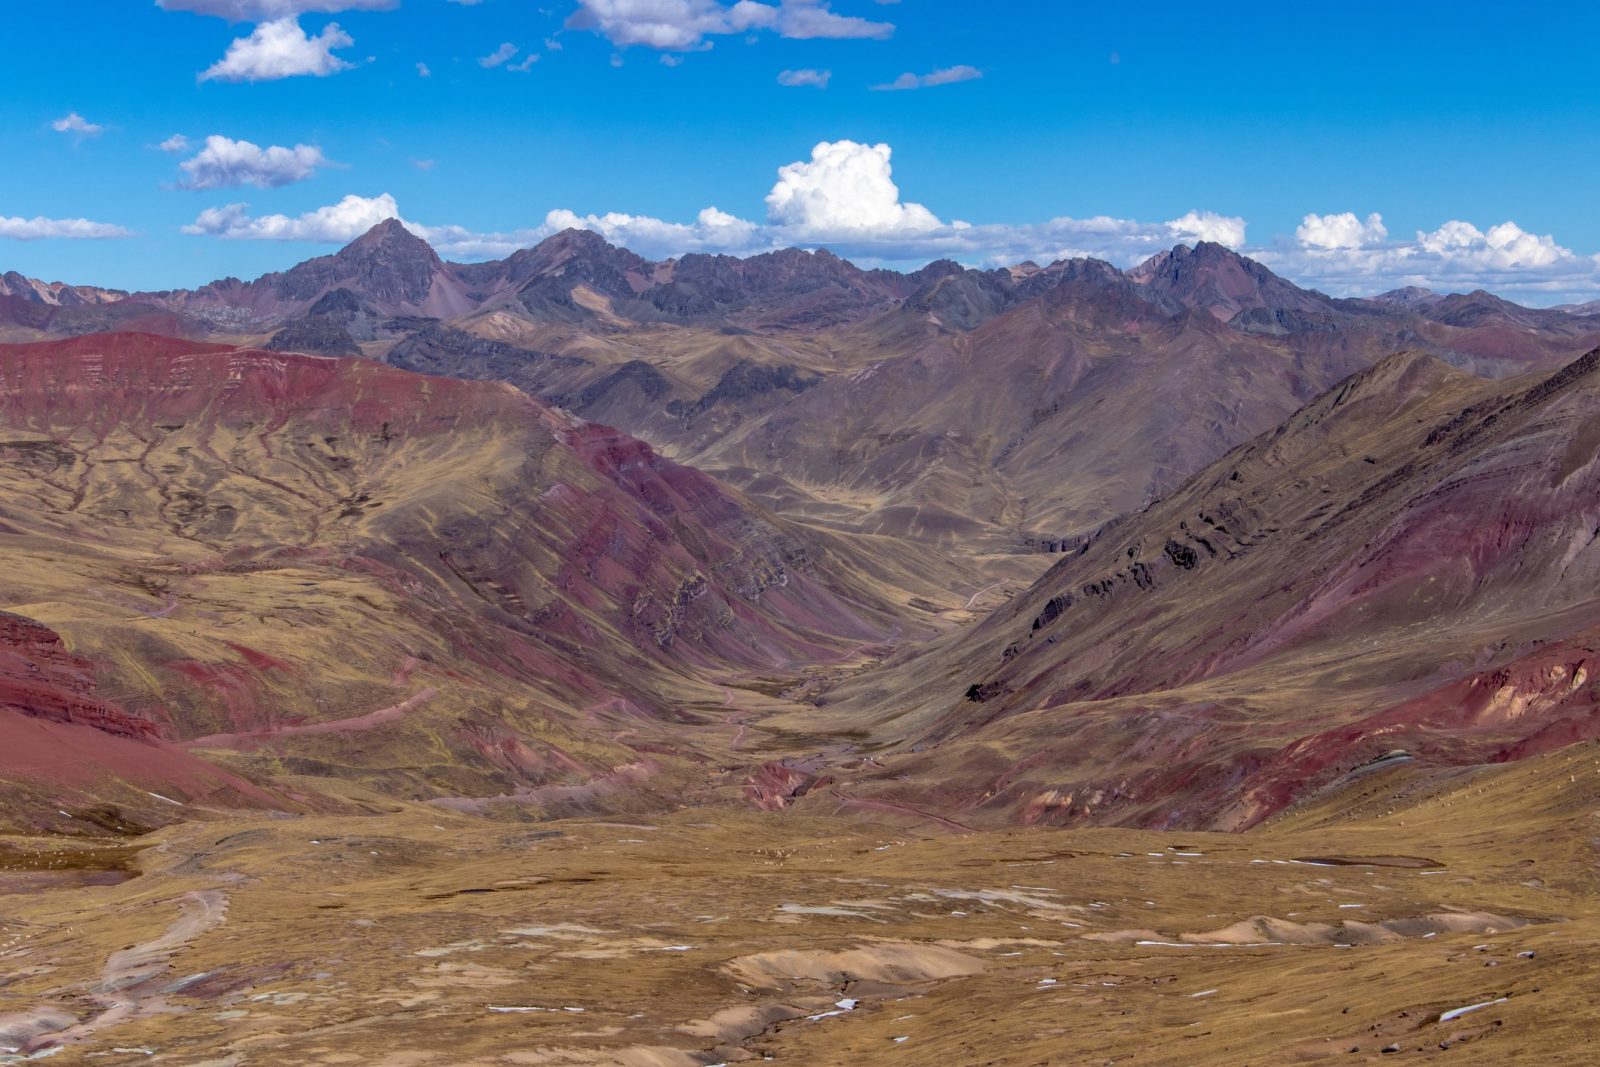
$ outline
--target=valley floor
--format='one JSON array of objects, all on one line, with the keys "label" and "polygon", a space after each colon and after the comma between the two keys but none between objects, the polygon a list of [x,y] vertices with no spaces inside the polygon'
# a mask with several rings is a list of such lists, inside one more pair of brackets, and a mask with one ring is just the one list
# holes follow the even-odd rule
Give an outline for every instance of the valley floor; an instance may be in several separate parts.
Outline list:
[{"label": "valley floor", "polygon": [[0,1042],[2,1063],[228,1065],[610,1065],[680,1067],[749,1061],[815,1065],[1268,1064],[1327,1062],[1592,1063],[1600,902],[1595,819],[1600,796],[1600,743],[1587,743],[1517,764],[1441,771],[1398,766],[1302,804],[1258,831],[1237,835],[1097,829],[945,833],[939,826],[708,807],[635,821],[492,822],[418,804],[367,817],[224,817],[181,824],[116,847],[12,838],[0,854]]}]

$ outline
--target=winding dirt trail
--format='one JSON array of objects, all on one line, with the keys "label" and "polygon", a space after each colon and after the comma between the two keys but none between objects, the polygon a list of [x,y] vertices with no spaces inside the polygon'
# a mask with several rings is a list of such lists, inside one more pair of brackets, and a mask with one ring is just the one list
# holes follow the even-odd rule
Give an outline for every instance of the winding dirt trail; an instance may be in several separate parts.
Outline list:
[{"label": "winding dirt trail", "polygon": [[159,937],[110,954],[105,962],[99,981],[82,993],[101,1009],[96,1014],[74,1023],[61,1005],[40,1005],[8,1018],[0,1018],[0,1036],[18,1043],[17,1050],[26,1054],[86,1040],[98,1030],[125,1022],[158,1007],[161,1001],[157,980],[166,972],[174,955],[191,941],[225,921],[228,899],[222,891],[213,889],[188,892],[179,899],[181,914]]},{"label": "winding dirt trail", "polygon": [[951,830],[962,833],[975,833],[974,828],[961,823],[908,805],[886,800],[870,798],[859,798],[847,795],[836,790],[830,790],[830,794],[841,802],[841,806],[852,806],[864,809],[907,815],[933,822]]},{"label": "winding dirt trail", "polygon": [[278,727],[265,730],[209,735],[180,742],[179,747],[187,748],[208,747],[228,747],[242,742],[263,741],[286,736],[344,733],[366,730],[397,720],[436,697],[439,690],[429,686],[402,702],[358,716],[336,720]]},{"label": "winding dirt trail", "polygon": [[1001,580],[992,583],[980,589],[973,594],[964,606],[963,610],[972,610],[979,597],[990,590],[1006,584],[1005,580]]}]

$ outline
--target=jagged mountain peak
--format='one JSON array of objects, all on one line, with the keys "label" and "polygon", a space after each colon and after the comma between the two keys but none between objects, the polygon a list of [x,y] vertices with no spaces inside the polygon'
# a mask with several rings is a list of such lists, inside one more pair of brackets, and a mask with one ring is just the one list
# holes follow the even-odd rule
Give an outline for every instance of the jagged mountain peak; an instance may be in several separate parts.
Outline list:
[{"label": "jagged mountain peak", "polygon": [[1412,308],[1434,304],[1443,299],[1442,295],[1431,289],[1419,286],[1410,285],[1381,293],[1369,299],[1374,302],[1397,307]]},{"label": "jagged mountain peak", "polygon": [[1322,311],[1329,305],[1326,296],[1300,288],[1275,274],[1263,264],[1216,242],[1202,241],[1192,247],[1182,244],[1156,255],[1128,272],[1126,277],[1145,288],[1159,302],[1206,310],[1223,322],[1231,320],[1242,311],[1261,309],[1272,312]]},{"label": "jagged mountain peak", "polygon": [[334,259],[362,267],[399,263],[424,263],[435,270],[443,262],[428,242],[408,229],[397,219],[390,218],[374,226],[334,255]]}]

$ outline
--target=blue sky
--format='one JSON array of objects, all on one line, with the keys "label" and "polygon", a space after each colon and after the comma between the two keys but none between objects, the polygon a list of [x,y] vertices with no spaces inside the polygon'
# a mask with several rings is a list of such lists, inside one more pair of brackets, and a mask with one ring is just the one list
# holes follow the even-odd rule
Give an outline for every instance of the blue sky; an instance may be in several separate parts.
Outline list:
[{"label": "blue sky", "polygon": [[[861,260],[905,264],[947,255],[976,265],[1092,253],[1124,265],[1179,240],[1223,239],[1297,280],[1336,292],[1369,292],[1412,281],[1457,290],[1482,285],[1532,304],[1599,297],[1600,91],[1591,71],[1600,4],[1471,3],[1194,5],[926,0],[479,0],[16,0],[7,6],[8,50],[0,84],[0,267],[40,277],[148,290],[258,274],[331,249],[387,211],[459,259],[503,253],[566,224],[588,225],[649,255],[823,244]],[[484,63],[509,43],[517,51],[496,66]],[[161,150],[177,134],[188,147]]]}]

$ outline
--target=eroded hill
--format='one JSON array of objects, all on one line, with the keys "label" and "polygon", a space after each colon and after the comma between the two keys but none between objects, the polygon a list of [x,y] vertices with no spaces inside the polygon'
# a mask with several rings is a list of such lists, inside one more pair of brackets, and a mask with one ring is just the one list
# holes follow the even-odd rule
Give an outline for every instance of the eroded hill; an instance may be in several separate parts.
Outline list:
[{"label": "eroded hill", "polygon": [[[850,663],[933,626],[940,606],[959,607],[970,592],[947,565],[895,543],[811,531],[777,519],[711,478],[663,459],[638,440],[559,412],[506,385],[427,378],[362,361],[287,355],[134,334],[0,349],[0,538],[6,549],[5,608],[59,632],[112,715],[59,714],[35,700],[12,705],[63,730],[210,754],[263,781],[284,774],[366,782],[396,795],[456,797],[466,807],[504,797],[537,811],[659,806],[714,777],[749,711],[814,668]],[[5,813],[28,824],[68,829],[76,816],[24,804]],[[19,756],[3,766],[12,781],[61,782],[57,772]],[[171,818],[162,801],[122,789],[113,800]],[[140,779],[145,791],[198,800],[174,781],[163,788]],[[105,789],[131,780],[109,764]]]}]

